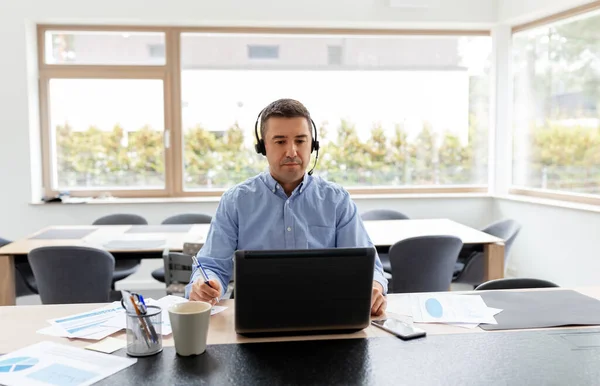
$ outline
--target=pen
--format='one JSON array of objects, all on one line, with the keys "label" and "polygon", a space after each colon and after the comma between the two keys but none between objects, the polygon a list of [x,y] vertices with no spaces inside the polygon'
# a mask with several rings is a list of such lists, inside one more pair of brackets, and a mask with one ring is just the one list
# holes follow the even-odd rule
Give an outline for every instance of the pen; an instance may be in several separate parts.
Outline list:
[{"label": "pen", "polygon": [[[199,270],[203,278],[205,284],[207,284],[210,288],[215,289],[210,283],[209,281],[210,279],[207,274],[203,267],[194,254],[193,256],[192,254],[192,259],[194,263]],[[216,298],[217,302],[219,301],[219,298]]]},{"label": "pen", "polygon": [[[152,335],[152,337],[155,343],[158,343],[158,335],[154,327],[154,326],[150,320],[148,320],[147,323],[149,328]],[[146,315],[147,311],[147,307],[145,303],[144,299],[142,295],[136,295],[138,299],[138,300],[141,304],[140,303],[141,309],[140,310],[143,315]]]},{"label": "pen", "polygon": [[140,310],[137,305],[134,299],[134,297],[132,294],[130,299],[137,315],[138,315],[139,319],[139,323],[144,330],[145,330],[146,334],[145,335],[142,331],[142,335],[148,346],[149,347],[150,347],[150,343],[148,339],[149,338],[152,340],[151,334],[148,330],[146,325],[142,318]]}]

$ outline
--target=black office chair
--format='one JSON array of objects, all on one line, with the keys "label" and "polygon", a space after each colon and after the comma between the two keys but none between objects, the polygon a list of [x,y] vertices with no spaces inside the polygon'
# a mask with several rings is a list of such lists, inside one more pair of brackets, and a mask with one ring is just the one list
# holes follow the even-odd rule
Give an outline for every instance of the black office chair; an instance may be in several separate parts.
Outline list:
[{"label": "black office chair", "polygon": [[[376,209],[365,212],[361,214],[361,218],[363,221],[380,220],[402,220],[409,219],[409,217],[402,213],[394,210],[384,209]],[[377,251],[383,267],[384,272],[391,273],[391,266],[389,256],[389,247],[377,247]]]},{"label": "black office chair", "polygon": [[387,209],[376,209],[361,213],[361,217],[363,221],[372,220],[402,220],[409,219],[408,216],[398,211]]},{"label": "black office chair", "polygon": [[[453,282],[473,285],[475,287],[484,281],[484,254],[482,245],[464,245],[455,266]],[[521,225],[514,220],[510,219],[507,219],[495,222],[482,229],[483,232],[490,234],[504,240],[504,266],[506,267],[508,261],[508,257],[513,244],[521,229]]]},{"label": "black office chair", "polygon": [[[93,223],[93,225],[148,225],[147,221],[144,217],[134,214],[111,214],[97,219]],[[115,282],[122,280],[135,273],[139,268],[141,263],[141,259],[118,259],[116,261],[113,276],[112,288],[114,289]]]},{"label": "black office chair", "polygon": [[29,253],[28,258],[37,282],[40,296],[43,304],[88,303],[102,303],[109,302],[115,262],[114,257],[106,251],[100,249],[77,246],[49,246],[32,249]]},{"label": "black office chair", "polygon": [[15,256],[14,260],[15,264],[15,291],[17,297],[37,294],[39,293],[33,272],[30,264],[28,260],[26,255],[22,256]]},{"label": "black office chair", "polygon": [[[212,220],[212,216],[206,214],[198,213],[185,213],[168,217],[167,219],[163,220],[162,224],[171,224],[169,225],[178,224],[209,224]],[[157,269],[152,272],[152,275],[154,279],[161,282],[166,283],[165,278],[165,266]]]},{"label": "black office chair", "polygon": [[552,282],[545,280],[541,279],[529,278],[504,278],[502,279],[490,280],[476,287],[475,290],[479,291],[482,290],[515,289],[540,288],[550,288],[559,287],[558,285]]},{"label": "black office chair", "polygon": [[171,225],[175,224],[175,225],[198,224],[208,224],[212,221],[212,216],[206,214],[200,213],[185,213],[183,214],[175,215],[167,218],[163,220],[161,224],[166,225]]},{"label": "black office chair", "polygon": [[431,292],[448,291],[452,280],[454,265],[463,244],[460,238],[453,236],[419,236],[400,241],[391,246],[389,253],[392,270],[393,281],[389,293],[421,292]]}]

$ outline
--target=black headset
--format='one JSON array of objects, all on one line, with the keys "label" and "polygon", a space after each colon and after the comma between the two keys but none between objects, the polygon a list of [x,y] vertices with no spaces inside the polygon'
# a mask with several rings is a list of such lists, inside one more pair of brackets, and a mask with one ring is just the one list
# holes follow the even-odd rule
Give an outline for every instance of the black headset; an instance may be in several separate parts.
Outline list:
[{"label": "black headset", "polygon": [[[314,135],[311,141],[311,153],[316,150],[316,156],[314,164],[312,168],[308,173],[311,176],[317,163],[319,155],[319,150],[320,146],[317,137],[317,129],[315,124],[311,117],[309,119],[314,132]],[[257,142],[255,145],[255,149],[257,153],[266,156],[266,149],[264,139],[259,138],[258,131],[258,127],[261,115],[264,111],[264,108],[258,115],[255,124],[255,135]]]}]

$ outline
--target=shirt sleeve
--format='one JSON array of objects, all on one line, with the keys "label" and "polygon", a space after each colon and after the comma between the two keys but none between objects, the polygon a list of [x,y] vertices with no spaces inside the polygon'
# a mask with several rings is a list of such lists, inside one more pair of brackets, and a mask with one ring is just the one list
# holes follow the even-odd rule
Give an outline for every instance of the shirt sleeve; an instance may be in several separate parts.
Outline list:
[{"label": "shirt sleeve", "polygon": [[[205,243],[197,255],[198,260],[202,264],[210,279],[214,279],[219,281],[221,285],[221,296],[225,295],[233,270],[233,254],[237,248],[238,238],[238,224],[237,211],[234,198],[234,194],[230,191],[223,195],[218,205],[216,213],[211,222]],[[192,272],[190,281],[185,289],[185,296],[188,300],[193,283],[202,276],[195,266]]]},{"label": "shirt sleeve", "polygon": [[[336,247],[345,247],[349,248],[358,247],[372,247],[374,246],[365,228],[361,218],[358,212],[356,204],[351,200],[348,192],[344,192],[344,197],[340,200],[338,205],[339,213],[336,228]],[[384,277],[383,266],[376,251],[375,257],[374,280],[381,284],[383,290],[383,294],[386,295],[388,290],[388,280]]]}]

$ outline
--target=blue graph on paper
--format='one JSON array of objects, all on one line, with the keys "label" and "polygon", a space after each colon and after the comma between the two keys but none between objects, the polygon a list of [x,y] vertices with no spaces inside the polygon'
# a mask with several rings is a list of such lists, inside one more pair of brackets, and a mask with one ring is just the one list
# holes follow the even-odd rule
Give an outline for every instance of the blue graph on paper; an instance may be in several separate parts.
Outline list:
[{"label": "blue graph on paper", "polygon": [[39,362],[37,358],[29,357],[17,357],[8,359],[0,361],[0,373],[4,373],[21,371],[26,370],[34,366]]},{"label": "blue graph on paper", "polygon": [[437,318],[441,318],[443,315],[443,308],[441,304],[438,299],[432,298],[428,298],[425,302],[425,308],[428,313],[431,317]]},{"label": "blue graph on paper", "polygon": [[75,386],[89,381],[99,375],[89,371],[76,368],[66,365],[55,363],[41,369],[29,375],[27,377],[56,386]]}]

